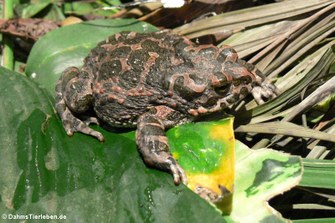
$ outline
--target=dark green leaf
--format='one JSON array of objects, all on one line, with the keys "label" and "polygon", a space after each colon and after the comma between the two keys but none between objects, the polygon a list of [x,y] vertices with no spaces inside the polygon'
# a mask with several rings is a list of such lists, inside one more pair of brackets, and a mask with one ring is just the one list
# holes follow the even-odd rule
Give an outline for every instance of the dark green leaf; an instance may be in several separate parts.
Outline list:
[{"label": "dark green leaf", "polygon": [[2,105],[0,109],[1,124],[0,141],[0,156],[2,160],[0,164],[0,212],[7,214],[49,214],[66,215],[68,222],[183,222],[187,221],[198,222],[206,222],[209,218],[211,222],[225,222],[224,218],[211,206],[188,189],[183,185],[175,186],[169,174],[147,168],[138,154],[134,140],[134,132],[120,133],[108,132],[102,129],[98,128],[106,137],[106,142],[102,143],[93,138],[80,134],[76,134],[72,137],[67,137],[59,120],[54,113],[51,101],[46,91],[41,89],[29,79],[22,75],[0,68],[0,88]]}]

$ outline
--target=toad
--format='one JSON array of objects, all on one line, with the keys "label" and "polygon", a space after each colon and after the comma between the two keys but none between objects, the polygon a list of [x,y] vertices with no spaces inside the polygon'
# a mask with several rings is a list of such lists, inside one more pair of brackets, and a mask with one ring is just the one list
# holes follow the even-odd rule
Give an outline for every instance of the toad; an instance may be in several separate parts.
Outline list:
[{"label": "toad", "polygon": [[193,122],[201,117],[221,111],[251,92],[258,103],[263,103],[263,99],[275,97],[276,93],[275,87],[266,81],[261,73],[251,64],[239,59],[235,50],[229,46],[197,45],[186,38],[166,31],[148,33],[122,32],[111,36],[97,45],[84,60],[84,64],[82,68],[71,67],[65,70],[56,85],[56,110],[61,119],[67,135],[71,136],[75,132],[80,132],[94,137],[101,141],[105,140],[103,135],[88,126],[93,123],[98,124],[105,123],[111,126],[123,128],[136,127],[136,143],[145,163],[149,166],[169,172],[173,175],[175,184],[182,182],[186,183],[186,176],[182,168],[169,152],[169,145],[165,130],[174,126],[189,122]]}]

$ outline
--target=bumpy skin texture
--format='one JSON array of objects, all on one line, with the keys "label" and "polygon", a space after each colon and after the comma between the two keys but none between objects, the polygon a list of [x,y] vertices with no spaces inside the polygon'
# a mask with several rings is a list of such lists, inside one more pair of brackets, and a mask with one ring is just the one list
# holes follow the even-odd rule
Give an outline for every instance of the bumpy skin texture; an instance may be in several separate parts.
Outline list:
[{"label": "bumpy skin texture", "polygon": [[183,170],[170,154],[168,141],[165,135],[166,129],[179,124],[193,121],[204,115],[220,111],[251,92],[259,103],[263,103],[262,98],[270,98],[275,96],[275,88],[270,84],[265,83],[260,73],[250,64],[238,59],[236,52],[229,46],[218,47],[211,45],[196,45],[186,38],[167,32],[144,33],[124,32],[112,36],[97,45],[84,60],[84,66],[80,69],[73,67],[66,69],[56,85],[56,109],[61,118],[67,134],[71,135],[75,132],[81,132],[95,137],[101,141],[105,140],[101,133],[90,128],[89,124],[93,123],[97,124],[106,123],[115,127],[137,127],[136,136],[136,142],[146,164],[172,173],[176,184],[182,181],[186,184],[186,177]]}]

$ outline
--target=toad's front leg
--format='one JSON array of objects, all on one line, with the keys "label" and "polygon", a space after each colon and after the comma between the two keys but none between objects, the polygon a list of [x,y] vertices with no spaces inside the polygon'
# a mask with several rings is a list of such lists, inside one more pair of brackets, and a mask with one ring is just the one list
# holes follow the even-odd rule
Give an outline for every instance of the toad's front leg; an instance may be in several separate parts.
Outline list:
[{"label": "toad's front leg", "polygon": [[96,138],[101,141],[105,140],[104,139],[103,135],[99,132],[92,129],[87,125],[93,123],[97,124],[99,120],[94,117],[89,117],[85,120],[81,120],[73,114],[84,114],[92,105],[92,95],[91,90],[90,83],[87,79],[87,75],[75,67],[71,67],[66,69],[61,77],[57,83],[56,88],[56,99],[55,108],[61,119],[65,130],[68,136],[72,136],[74,132],[81,132],[85,134],[90,135]]},{"label": "toad's front leg", "polygon": [[182,168],[172,156],[169,150],[168,140],[165,134],[165,128],[172,126],[175,124],[173,120],[169,120],[169,116],[176,111],[168,107],[164,106],[158,106],[153,108],[148,112],[140,116],[137,123],[136,140],[138,148],[143,158],[145,163],[149,166],[163,170],[169,172],[173,175],[174,182],[177,186],[181,182],[186,183],[186,176]]}]

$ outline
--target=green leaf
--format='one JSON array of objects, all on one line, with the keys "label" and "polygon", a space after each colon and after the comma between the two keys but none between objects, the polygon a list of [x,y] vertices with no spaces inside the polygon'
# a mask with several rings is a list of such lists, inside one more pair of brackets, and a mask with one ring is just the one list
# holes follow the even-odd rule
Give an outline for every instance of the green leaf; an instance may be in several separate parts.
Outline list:
[{"label": "green leaf", "polygon": [[299,184],[301,186],[320,188],[333,189],[335,189],[335,161],[333,160],[308,159],[303,159],[303,162],[304,172],[302,180]]},{"label": "green leaf", "polygon": [[50,0],[51,1],[42,2],[31,4],[24,4],[17,6],[19,7],[19,11],[21,11],[21,18],[30,18],[37,14],[43,10],[53,2]]},{"label": "green leaf", "polygon": [[[234,135],[232,127],[233,118],[228,118],[222,120],[204,125],[200,123],[193,123],[181,126],[178,126],[168,131],[166,135],[172,139],[170,144],[172,148],[172,152],[176,158],[178,158],[180,165],[184,167],[184,169],[190,171],[190,173],[210,173],[218,169],[221,165],[221,159],[233,154],[233,152],[227,149],[233,150],[235,144],[234,141]],[[192,137],[193,141],[189,141]]]},{"label": "green leaf", "polygon": [[[203,123],[192,123],[177,127],[172,129],[167,132],[171,146],[171,150],[184,169],[191,182],[187,185],[196,192],[196,186],[201,186],[207,188],[221,195],[217,192],[219,185],[224,186],[233,194],[231,218],[237,222],[285,222],[286,220],[276,211],[269,206],[267,202],[269,199],[286,191],[298,184],[302,176],[302,167],[300,157],[293,156],[268,149],[263,149],[255,151],[249,149],[240,142],[236,142],[236,162],[235,167],[231,167],[235,156],[232,156],[230,147],[234,144],[232,128],[232,118],[215,122]],[[223,207],[219,202],[213,202],[225,213],[231,210],[229,207],[229,199],[226,199]],[[234,177],[230,172],[236,170],[235,175],[234,191],[232,191],[231,181]],[[221,178],[216,178],[217,173]]]},{"label": "green leaf", "polygon": [[2,159],[0,163],[0,212],[6,214],[48,214],[65,215],[69,222],[176,222],[183,221],[204,222],[209,219],[213,222],[225,222],[222,216],[211,206],[188,189],[184,185],[174,186],[171,175],[156,170],[150,169],[145,166],[136,149],[134,132],[118,133],[109,132],[97,127],[105,136],[107,142],[101,143],[91,137],[81,134],[76,134],[72,137],[67,137],[59,119],[54,113],[52,103],[48,92],[40,88],[28,78],[22,75],[0,68],[0,96],[2,104],[0,111],[1,122],[0,143],[0,155]]},{"label": "green leaf", "polygon": [[67,26],[51,31],[40,39],[34,46],[30,54],[27,62],[26,73],[42,86],[46,88],[50,93],[54,94],[54,87],[59,77],[63,70],[70,66],[81,66],[83,58],[87,55],[91,48],[97,45],[97,43],[109,36],[122,31],[133,31],[142,32],[155,31],[158,29],[148,24],[132,19],[115,19],[113,20],[96,20]]},{"label": "green leaf", "polygon": [[221,210],[223,214],[230,214],[232,206],[232,194],[234,186],[234,179],[235,141],[233,127],[233,117],[229,117],[216,122],[198,123],[191,123],[170,129],[167,134],[171,148],[171,152],[185,171],[188,181],[187,186],[206,200],[214,204]]},{"label": "green leaf", "polygon": [[59,4],[53,3],[48,9],[47,13],[46,14],[43,18],[47,20],[60,21],[64,20],[65,18],[65,17],[61,9],[58,5]]},{"label": "green leaf", "polygon": [[117,8],[108,10],[104,10],[103,7],[107,7],[112,6],[121,5],[121,2],[117,0],[114,0],[110,1],[103,1],[85,2],[81,1],[75,2],[65,2],[63,5],[65,14],[85,15],[86,14],[104,16],[110,16],[119,11]]},{"label": "green leaf", "polygon": [[233,201],[233,209],[231,216],[236,222],[246,222],[250,223],[255,222],[286,222],[279,213],[269,206],[267,202],[269,199],[286,191],[298,184],[302,175],[301,159],[297,156],[293,156],[272,150],[268,149],[251,150],[241,143],[237,142],[236,146],[235,187]]},{"label": "green leaf", "polygon": [[[70,222],[183,222],[187,221],[206,222],[209,218],[211,222],[219,222],[232,221],[229,217],[223,217],[213,207],[182,185],[174,186],[171,175],[156,170],[150,169],[145,166],[136,149],[134,132],[119,133],[107,131],[99,127],[95,127],[105,135],[106,142],[102,143],[91,137],[78,133],[71,137],[67,137],[60,121],[53,111],[52,102],[47,91],[39,88],[34,82],[22,75],[0,68],[0,80],[1,100],[3,105],[0,109],[1,125],[0,140],[0,155],[3,160],[0,164],[0,212],[7,214],[48,214],[65,215]],[[296,184],[301,174],[300,159],[269,150],[260,150],[253,152],[241,144],[236,147],[236,176],[232,216],[234,220],[248,219],[248,222],[257,222],[261,219],[266,220],[284,221],[277,213],[266,205],[266,200],[286,190]],[[196,124],[212,133],[213,127],[221,126],[217,123],[202,123]],[[192,123],[179,130],[181,135],[192,134]],[[201,134],[202,141],[206,142],[207,136]],[[192,141],[192,137],[178,139]]]},{"label": "green leaf", "polygon": [[[1,149],[0,154],[3,160],[0,164],[1,177],[0,186],[1,197],[0,206],[1,213],[12,214],[50,214],[65,215],[70,222],[90,222],[94,221],[105,222],[122,222],[126,221],[147,222],[178,222],[183,221],[202,222],[210,220],[212,222],[225,222],[224,218],[208,204],[182,185],[178,186],[173,185],[171,175],[162,172],[147,168],[143,163],[136,149],[134,132],[122,133],[109,132],[97,127],[105,136],[107,142],[101,143],[91,137],[81,134],[76,134],[72,137],[67,137],[59,120],[53,112],[52,103],[46,91],[41,89],[34,83],[22,75],[1,68],[0,85],[2,94],[0,95],[3,105],[0,110],[2,119],[2,130],[0,136]],[[266,200],[273,196],[286,190],[298,181],[301,171],[298,158],[267,150],[252,152],[239,143],[236,152],[237,160],[234,199],[234,206],[232,216],[236,221],[246,217],[250,223],[260,219],[269,219],[282,221],[277,214],[273,215],[268,206],[264,205]],[[191,124],[184,127],[185,132],[180,130],[180,134],[189,133],[193,130]],[[208,123],[202,123],[203,128],[212,128],[216,124]],[[8,90],[7,85],[13,86],[14,91]],[[247,203],[251,205],[253,209],[246,208]],[[203,142],[208,137],[201,135]],[[189,137],[189,141],[194,139]]]},{"label": "green leaf", "polygon": [[17,156],[18,130],[22,122],[30,116],[33,110],[37,109],[46,114],[53,115],[53,110],[51,106],[51,101],[46,92],[38,88],[37,85],[22,75],[12,72],[0,67],[0,83],[1,101],[2,105],[0,109],[0,156],[2,160],[0,163],[0,191],[2,204],[1,205],[2,209],[5,205],[8,207],[13,207],[12,199],[14,195],[16,184],[21,170],[17,164]]}]

